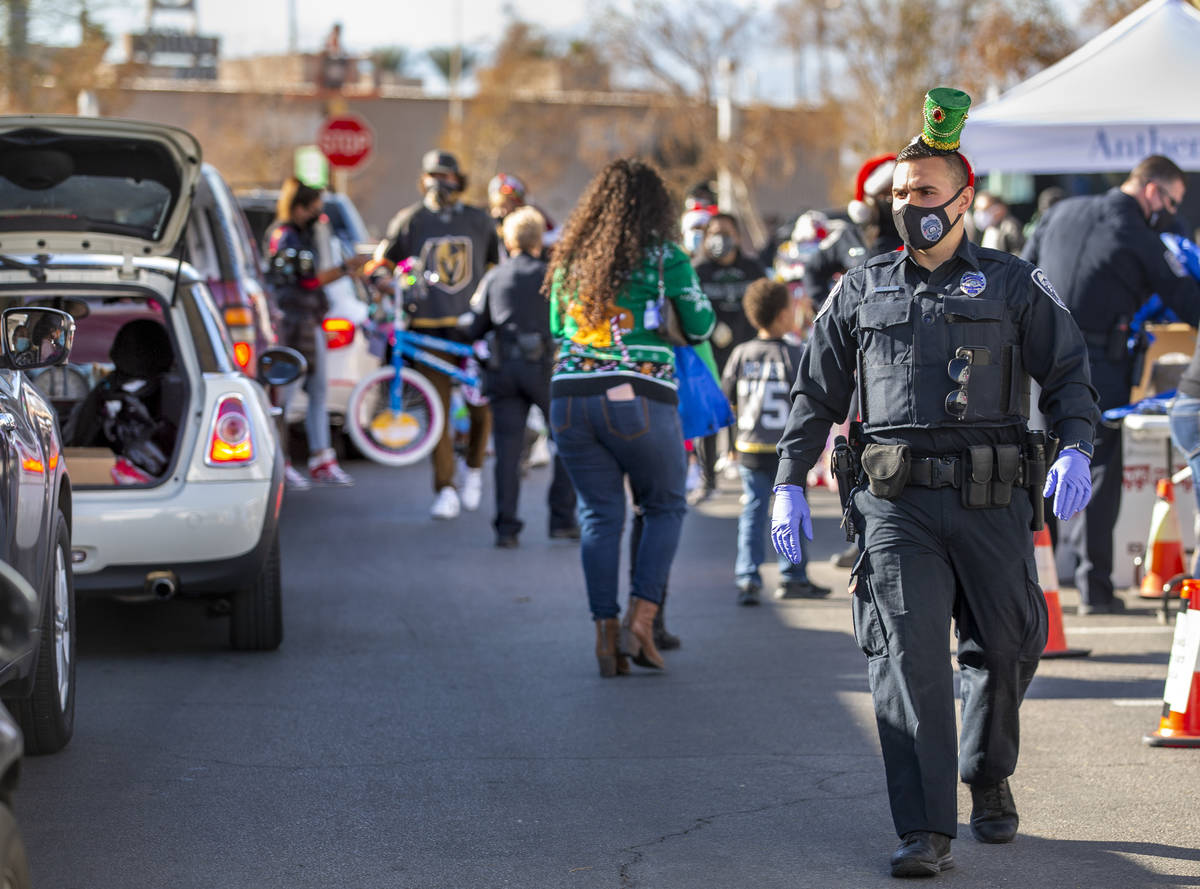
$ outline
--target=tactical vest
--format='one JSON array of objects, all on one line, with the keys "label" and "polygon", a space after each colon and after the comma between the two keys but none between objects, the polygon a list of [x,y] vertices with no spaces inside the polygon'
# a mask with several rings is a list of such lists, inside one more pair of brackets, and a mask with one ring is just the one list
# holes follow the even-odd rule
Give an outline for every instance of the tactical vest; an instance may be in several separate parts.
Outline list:
[{"label": "tactical vest", "polygon": [[[858,385],[864,429],[869,432],[898,428],[946,428],[965,424],[987,426],[1023,425],[1029,416],[1029,379],[1022,365],[1019,332],[1002,293],[1001,281],[990,281],[985,292],[975,297],[965,294],[957,280],[938,287],[922,283],[912,289],[888,263],[864,268],[862,296],[856,314]],[[957,356],[971,356],[968,379],[961,385],[950,376],[949,363]],[[947,410],[947,396],[961,388],[966,392],[965,410],[958,416]]]}]

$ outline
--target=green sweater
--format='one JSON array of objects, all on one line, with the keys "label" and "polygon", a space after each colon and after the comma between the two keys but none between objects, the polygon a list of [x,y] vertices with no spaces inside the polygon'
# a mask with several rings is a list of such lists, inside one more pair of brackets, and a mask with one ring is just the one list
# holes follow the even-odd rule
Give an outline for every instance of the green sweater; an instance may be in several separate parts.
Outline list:
[{"label": "green sweater", "polygon": [[551,291],[551,332],[562,341],[552,375],[552,393],[556,395],[597,393],[621,382],[631,382],[640,395],[674,402],[676,386],[674,348],[645,325],[647,306],[657,303],[659,288],[659,257],[663,256],[662,275],[665,296],[675,305],[685,335],[694,342],[704,341],[712,332],[715,322],[714,308],[700,286],[687,255],[678,245],[670,243],[645,249],[641,266],[635,269],[607,313],[607,324],[595,327],[585,324],[581,306],[562,290],[562,269],[557,272]]}]

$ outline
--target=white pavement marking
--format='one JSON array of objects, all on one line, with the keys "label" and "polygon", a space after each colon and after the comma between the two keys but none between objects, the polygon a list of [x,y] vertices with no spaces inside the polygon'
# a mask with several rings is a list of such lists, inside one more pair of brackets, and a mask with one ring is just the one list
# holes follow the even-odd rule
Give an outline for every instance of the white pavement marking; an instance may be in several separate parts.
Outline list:
[{"label": "white pavement marking", "polygon": [[1065,631],[1072,635],[1106,635],[1174,633],[1174,626],[1101,626],[1083,627],[1071,625],[1065,625]]}]

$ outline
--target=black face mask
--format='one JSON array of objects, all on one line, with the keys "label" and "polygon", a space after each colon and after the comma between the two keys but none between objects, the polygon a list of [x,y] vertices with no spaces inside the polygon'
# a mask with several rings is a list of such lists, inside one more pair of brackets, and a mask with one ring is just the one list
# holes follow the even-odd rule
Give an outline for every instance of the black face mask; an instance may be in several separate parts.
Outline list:
[{"label": "black face mask", "polygon": [[1164,233],[1174,231],[1175,225],[1175,214],[1165,209],[1161,211],[1153,211],[1147,219],[1148,225],[1157,233]]},{"label": "black face mask", "polygon": [[956,201],[966,186],[962,186],[945,204],[934,207],[925,207],[907,203],[899,211],[893,206],[892,215],[898,233],[901,239],[910,250],[928,250],[944,239],[957,219],[952,224],[944,209]]}]

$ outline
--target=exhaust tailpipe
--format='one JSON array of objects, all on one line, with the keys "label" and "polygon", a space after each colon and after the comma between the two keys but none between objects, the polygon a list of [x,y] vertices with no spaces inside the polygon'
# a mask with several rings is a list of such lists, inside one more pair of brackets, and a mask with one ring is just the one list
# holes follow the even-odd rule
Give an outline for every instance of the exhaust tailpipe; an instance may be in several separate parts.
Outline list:
[{"label": "exhaust tailpipe", "polygon": [[145,591],[156,599],[164,601],[170,599],[175,595],[178,585],[178,577],[171,571],[155,571],[147,574],[145,581]]}]

